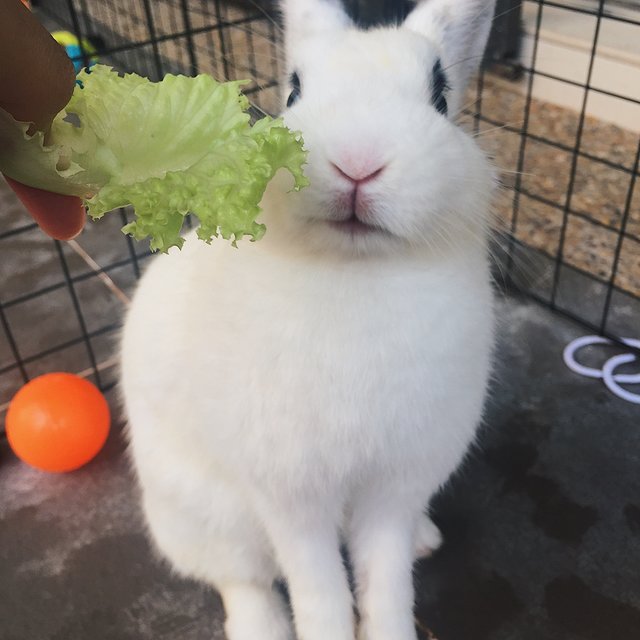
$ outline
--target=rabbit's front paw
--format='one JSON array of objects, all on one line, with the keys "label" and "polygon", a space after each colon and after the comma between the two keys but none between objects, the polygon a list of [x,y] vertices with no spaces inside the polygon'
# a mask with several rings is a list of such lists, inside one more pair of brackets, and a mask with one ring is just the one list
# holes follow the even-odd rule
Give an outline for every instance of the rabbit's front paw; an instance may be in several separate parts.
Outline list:
[{"label": "rabbit's front paw", "polygon": [[361,622],[358,628],[357,640],[376,640],[380,639],[397,640],[418,640],[414,630],[410,631],[408,635],[403,635],[403,637],[391,636],[390,637],[388,629],[375,629],[371,623]]},{"label": "rabbit's front paw", "polygon": [[249,587],[235,587],[231,598],[230,590],[222,589],[222,597],[225,602],[227,618],[225,624],[225,629],[227,640],[296,640],[291,619],[280,595],[269,590]]},{"label": "rabbit's front paw", "polygon": [[442,545],[442,534],[438,528],[426,514],[422,514],[418,523],[416,531],[414,553],[416,559],[425,558],[430,556]]}]

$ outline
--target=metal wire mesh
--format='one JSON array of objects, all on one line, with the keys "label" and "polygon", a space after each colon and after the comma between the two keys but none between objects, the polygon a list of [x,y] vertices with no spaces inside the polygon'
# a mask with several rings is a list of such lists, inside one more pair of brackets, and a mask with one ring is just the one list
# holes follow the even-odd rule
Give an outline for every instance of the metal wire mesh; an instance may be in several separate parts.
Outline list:
[{"label": "metal wire mesh", "polygon": [[[496,58],[479,76],[461,120],[466,119],[501,168],[504,188],[497,204],[496,226],[503,231],[495,250],[502,281],[598,331],[613,336],[637,334],[640,305],[640,196],[636,186],[639,173],[640,141],[638,133],[600,122],[589,115],[593,96],[605,96],[616,104],[640,111],[640,95],[601,84],[598,66],[603,34],[612,24],[623,24],[640,38],[640,14],[631,3],[600,0],[525,0],[521,6],[508,0],[500,5],[498,20],[522,10],[529,21],[529,50],[492,49]],[[63,244],[45,239],[5,188],[0,190],[0,417],[13,393],[31,377],[52,370],[69,370],[90,378],[106,391],[116,380],[115,340],[129,295],[150,252],[119,233],[130,214],[126,209],[88,226],[77,241]],[[41,0],[34,8],[49,30],[66,29],[93,43],[102,62],[158,80],[166,73],[209,73],[219,79],[250,79],[246,89],[258,112],[277,112],[281,57],[280,30],[272,1],[266,0]],[[543,60],[540,54],[546,21],[554,11],[590,20],[585,37],[584,72],[576,76],[563,72],[562,60]],[[406,0],[355,1],[348,2],[352,14],[364,22],[401,18],[412,6]],[[577,111],[554,106],[536,96],[536,83],[542,81],[570,88],[577,97]]]},{"label": "metal wire mesh", "polygon": [[[106,391],[114,387],[116,377],[115,343],[129,294],[151,252],[120,233],[119,228],[129,220],[130,213],[126,208],[95,225],[90,223],[78,240],[64,244],[44,238],[7,188],[0,188],[0,363],[0,421],[12,396],[22,383],[39,374],[58,369],[82,374]],[[114,0],[106,3],[87,0],[52,0],[35,4],[34,8],[49,31],[68,30],[97,49],[101,62],[157,80],[167,73],[209,73],[219,79],[249,79],[244,91],[252,99],[256,114],[278,110],[277,80],[280,76],[279,27],[267,9],[273,10],[268,4],[197,0]]]},{"label": "metal wire mesh", "polygon": [[[632,3],[572,0],[562,2],[546,1],[523,2],[524,11],[528,14],[531,46],[528,52],[523,52],[514,70],[523,75],[524,90],[516,97],[505,97],[505,90],[488,71],[479,75],[473,107],[469,111],[481,136],[487,129],[499,132],[499,142],[493,145],[501,168],[514,173],[503,173],[503,182],[510,187],[498,209],[506,233],[505,279],[533,297],[598,332],[614,338],[638,330],[637,299],[640,294],[640,195],[636,187],[640,155],[640,95],[632,78],[614,79],[607,75],[603,54],[625,56],[624,48],[611,53],[611,37],[624,25],[624,33],[637,40],[640,36],[640,11],[626,9]],[[568,65],[556,55],[541,55],[541,44],[557,38],[557,24],[564,20],[581,25],[580,42],[570,44],[581,49],[580,65]],[[534,86],[541,81],[554,86],[557,93],[571,91],[576,110],[562,109],[537,98]],[[624,111],[633,129],[624,129],[592,116],[591,103],[605,98],[611,112]],[[628,68],[638,73],[640,61],[634,60]]]}]

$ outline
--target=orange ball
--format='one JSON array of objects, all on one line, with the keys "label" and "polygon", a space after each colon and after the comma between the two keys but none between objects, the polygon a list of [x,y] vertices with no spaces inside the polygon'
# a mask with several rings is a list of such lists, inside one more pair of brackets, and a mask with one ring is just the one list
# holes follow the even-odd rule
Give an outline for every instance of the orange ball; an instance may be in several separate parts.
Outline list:
[{"label": "orange ball", "polygon": [[110,421],[109,407],[102,393],[90,382],[73,374],[63,373],[49,373],[33,379],[20,389],[12,399],[6,415],[6,433],[10,446],[18,457],[30,465],[44,471],[61,472],[75,470],[90,461],[102,448],[108,436]]}]

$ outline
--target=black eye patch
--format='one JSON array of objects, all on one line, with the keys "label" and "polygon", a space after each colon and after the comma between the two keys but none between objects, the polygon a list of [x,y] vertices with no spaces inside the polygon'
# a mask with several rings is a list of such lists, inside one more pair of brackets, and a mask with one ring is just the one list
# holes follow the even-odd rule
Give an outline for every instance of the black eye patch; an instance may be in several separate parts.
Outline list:
[{"label": "black eye patch", "polygon": [[297,72],[292,72],[290,79],[290,83],[292,87],[292,90],[288,98],[286,103],[287,107],[291,107],[301,96],[301,86],[300,79]]},{"label": "black eye patch", "polygon": [[446,116],[448,113],[448,107],[445,93],[450,89],[446,75],[442,67],[441,61],[438,59],[435,64],[432,71],[431,88],[431,99],[432,103],[438,112]]}]

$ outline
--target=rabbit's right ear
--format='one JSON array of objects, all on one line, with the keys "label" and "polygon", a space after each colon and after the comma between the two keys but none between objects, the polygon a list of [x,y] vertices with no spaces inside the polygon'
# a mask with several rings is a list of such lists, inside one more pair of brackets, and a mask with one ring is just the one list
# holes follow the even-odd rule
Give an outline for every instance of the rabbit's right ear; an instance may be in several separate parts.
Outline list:
[{"label": "rabbit's right ear", "polygon": [[482,60],[493,20],[496,0],[419,0],[415,9],[409,15],[404,24],[409,29],[425,36],[440,46],[443,55],[442,66],[448,82],[460,98],[471,77],[479,67]]},{"label": "rabbit's right ear", "polygon": [[304,41],[307,36],[319,33],[324,33],[341,30],[351,26],[351,21],[339,0],[281,0],[280,5],[284,20],[287,55],[289,61],[295,54],[296,43]]}]

